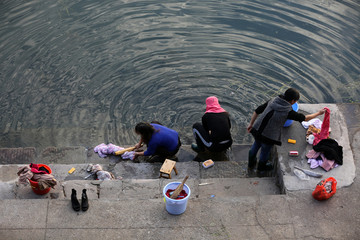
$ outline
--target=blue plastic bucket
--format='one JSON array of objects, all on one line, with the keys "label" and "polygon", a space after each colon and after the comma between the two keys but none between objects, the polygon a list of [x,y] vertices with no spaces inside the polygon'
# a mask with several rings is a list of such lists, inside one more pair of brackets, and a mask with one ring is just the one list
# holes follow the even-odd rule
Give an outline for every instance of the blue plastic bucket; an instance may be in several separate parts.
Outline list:
[{"label": "blue plastic bucket", "polygon": [[188,195],[185,198],[177,200],[172,199],[168,197],[167,197],[166,193],[168,190],[169,189],[176,189],[176,187],[182,182],[171,182],[166,185],[163,190],[164,199],[166,204],[166,209],[169,214],[175,215],[179,215],[185,212],[187,205],[187,203],[191,193],[190,189],[185,183],[183,188]]},{"label": "blue plastic bucket", "polygon": [[[298,103],[297,102],[292,105],[292,109],[296,112],[298,112]],[[293,120],[287,120],[284,125],[284,127],[289,127],[293,122]]]}]

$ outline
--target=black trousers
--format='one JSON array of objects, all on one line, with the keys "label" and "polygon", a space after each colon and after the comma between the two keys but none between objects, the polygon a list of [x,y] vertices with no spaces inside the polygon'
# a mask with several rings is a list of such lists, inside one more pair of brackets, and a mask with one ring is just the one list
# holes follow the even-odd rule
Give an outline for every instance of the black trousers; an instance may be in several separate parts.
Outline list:
[{"label": "black trousers", "polygon": [[157,147],[157,148],[154,155],[159,155],[157,156],[166,157],[164,158],[174,156],[179,150],[181,146],[181,142],[179,137],[178,139],[178,143],[177,148],[173,151],[169,151],[164,147]]},{"label": "black trousers", "polygon": [[224,151],[229,148],[232,144],[232,139],[220,142],[212,142],[209,134],[208,131],[206,131],[201,123],[195,123],[193,126],[193,131],[194,137],[198,146],[201,148],[207,148],[209,151],[214,152],[219,152]]}]

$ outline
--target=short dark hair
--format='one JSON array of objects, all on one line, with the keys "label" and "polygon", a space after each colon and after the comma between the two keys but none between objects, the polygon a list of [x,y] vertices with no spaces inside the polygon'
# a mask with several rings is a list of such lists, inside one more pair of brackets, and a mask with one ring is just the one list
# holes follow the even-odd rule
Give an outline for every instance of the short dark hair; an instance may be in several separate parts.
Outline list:
[{"label": "short dark hair", "polygon": [[284,99],[289,102],[292,100],[298,101],[300,99],[300,95],[299,91],[293,88],[290,88],[286,90],[284,94]]}]

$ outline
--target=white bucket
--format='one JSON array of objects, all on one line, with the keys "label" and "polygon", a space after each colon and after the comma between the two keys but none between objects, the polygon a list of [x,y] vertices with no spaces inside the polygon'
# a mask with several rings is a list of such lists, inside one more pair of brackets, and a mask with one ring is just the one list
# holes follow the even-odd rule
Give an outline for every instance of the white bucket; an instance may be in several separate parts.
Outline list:
[{"label": "white bucket", "polygon": [[169,198],[166,194],[166,193],[168,190],[169,189],[174,189],[174,191],[177,187],[177,186],[181,184],[181,182],[171,182],[166,185],[163,190],[163,194],[165,199],[166,205],[166,209],[169,214],[175,215],[179,215],[186,211],[187,203],[188,199],[190,196],[191,192],[189,187],[185,184],[184,185],[183,190],[188,194],[185,198],[177,200]]}]

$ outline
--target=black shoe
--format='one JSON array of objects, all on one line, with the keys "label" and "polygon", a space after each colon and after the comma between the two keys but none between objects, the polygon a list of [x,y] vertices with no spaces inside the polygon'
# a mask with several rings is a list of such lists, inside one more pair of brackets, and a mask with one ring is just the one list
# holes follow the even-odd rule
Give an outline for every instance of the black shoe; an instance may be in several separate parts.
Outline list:
[{"label": "black shoe", "polygon": [[80,209],[80,204],[76,196],[76,190],[74,189],[72,189],[71,200],[73,209],[76,211],[79,211]]},{"label": "black shoe", "polygon": [[263,163],[259,162],[257,170],[260,171],[269,171],[273,169],[273,165],[272,164],[268,162],[269,163]]},{"label": "black shoe", "polygon": [[202,162],[205,161],[197,156],[192,160],[198,162]]},{"label": "black shoe", "polygon": [[174,155],[167,158],[168,159],[174,161],[178,162],[176,161],[178,161],[178,157]]},{"label": "black shoe", "polygon": [[254,169],[256,165],[257,161],[256,154],[255,156],[251,156],[250,154],[250,150],[248,156],[248,169]]},{"label": "black shoe", "polygon": [[83,189],[81,201],[81,205],[82,211],[87,211],[89,206],[88,201],[87,195],[86,193],[86,189]]},{"label": "black shoe", "polygon": [[191,146],[192,150],[198,153],[200,152],[204,152],[206,150],[202,148],[197,145],[198,144],[192,143]]}]

